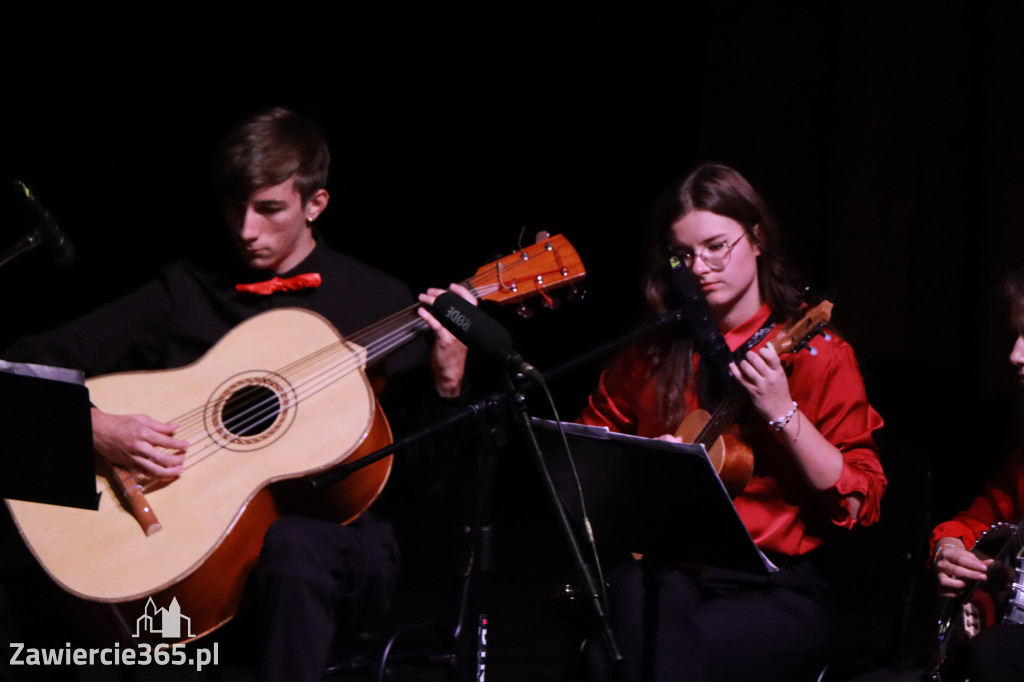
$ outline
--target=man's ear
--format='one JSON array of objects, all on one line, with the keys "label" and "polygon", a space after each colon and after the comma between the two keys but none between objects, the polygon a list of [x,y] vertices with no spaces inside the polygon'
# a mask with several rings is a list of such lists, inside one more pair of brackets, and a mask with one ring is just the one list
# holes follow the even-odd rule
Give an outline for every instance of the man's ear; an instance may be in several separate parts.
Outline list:
[{"label": "man's ear", "polygon": [[307,202],[304,210],[306,222],[311,223],[317,219],[326,208],[329,202],[329,194],[325,189],[321,188],[314,193]]}]

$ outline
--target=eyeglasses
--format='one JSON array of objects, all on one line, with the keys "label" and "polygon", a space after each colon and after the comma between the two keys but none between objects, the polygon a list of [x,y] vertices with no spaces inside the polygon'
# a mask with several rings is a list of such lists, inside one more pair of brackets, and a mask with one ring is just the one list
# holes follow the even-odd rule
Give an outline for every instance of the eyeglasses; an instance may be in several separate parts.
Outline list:
[{"label": "eyeglasses", "polygon": [[692,268],[696,257],[700,257],[711,270],[718,272],[724,270],[730,259],[733,248],[748,234],[745,230],[733,243],[721,242],[715,242],[694,250],[684,249],[678,246],[668,246],[669,254],[680,259],[688,268]]}]

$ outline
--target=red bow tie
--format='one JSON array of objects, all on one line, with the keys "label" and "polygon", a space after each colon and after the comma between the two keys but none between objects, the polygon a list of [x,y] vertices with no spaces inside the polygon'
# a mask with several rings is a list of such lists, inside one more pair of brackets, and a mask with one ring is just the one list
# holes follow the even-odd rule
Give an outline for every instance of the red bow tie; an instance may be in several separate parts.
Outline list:
[{"label": "red bow tie", "polygon": [[307,273],[284,279],[276,276],[270,280],[248,284],[236,284],[236,291],[261,295],[269,295],[278,291],[292,291],[310,288],[316,288],[321,285],[322,279],[320,273]]}]

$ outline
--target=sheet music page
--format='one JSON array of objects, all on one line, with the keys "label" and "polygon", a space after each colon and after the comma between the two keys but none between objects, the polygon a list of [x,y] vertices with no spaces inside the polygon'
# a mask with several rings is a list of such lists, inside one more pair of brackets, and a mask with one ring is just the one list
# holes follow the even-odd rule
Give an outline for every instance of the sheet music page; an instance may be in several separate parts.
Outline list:
[{"label": "sheet music page", "polygon": [[[540,428],[555,431],[561,426],[567,435],[580,436],[601,441],[616,441],[641,443],[643,447],[664,451],[672,451],[700,456],[706,461],[709,468],[713,470],[710,463],[707,459],[707,452],[702,445],[672,442],[615,432],[604,426],[591,426],[568,422],[558,422],[551,420],[536,418],[532,418],[531,422]],[[776,572],[780,569],[750,540],[751,547],[755,549],[766,569],[772,573]],[[722,494],[727,496],[724,486],[722,486]]]},{"label": "sheet music page", "polygon": [[84,374],[79,370],[26,363],[16,363],[0,360],[0,372],[60,381],[73,384],[84,385]]}]

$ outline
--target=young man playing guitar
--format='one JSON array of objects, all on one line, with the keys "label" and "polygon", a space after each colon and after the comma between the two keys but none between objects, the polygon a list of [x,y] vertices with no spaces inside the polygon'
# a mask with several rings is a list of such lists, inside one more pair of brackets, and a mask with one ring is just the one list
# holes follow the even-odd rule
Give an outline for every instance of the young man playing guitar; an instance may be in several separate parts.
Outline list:
[{"label": "young man playing guitar", "polygon": [[[194,362],[237,325],[263,312],[280,308],[304,308],[320,314],[346,336],[415,303],[404,284],[319,242],[312,224],[328,206],[327,179],[329,154],[323,133],[311,119],[278,107],[246,119],[227,135],[216,154],[215,175],[234,252],[230,257],[219,253],[169,265],[151,283],[57,330],[19,342],[4,355],[6,359],[82,369],[88,377],[130,370],[152,370],[182,367]],[[320,680],[335,632],[353,633],[385,610],[398,572],[397,547],[389,521],[368,511],[349,525],[297,516],[281,518],[270,527],[247,588],[252,608],[258,612],[260,641],[250,643],[257,654],[259,679]],[[371,376],[375,389],[389,384],[381,396],[392,424],[434,420],[453,408],[462,391],[466,349],[421,307],[418,314],[434,333],[432,348],[421,338],[405,344],[386,357]],[[145,481],[187,478],[186,459],[193,447],[178,423],[167,423],[145,414],[109,414],[94,406],[92,416],[95,450],[108,461]],[[440,454],[429,447],[395,465],[395,478],[428,480]],[[431,289],[418,300],[428,306],[442,290]],[[452,285],[457,293],[476,302],[464,287]],[[247,342],[259,345],[273,340],[257,338]]]},{"label": "young man playing guitar", "polygon": [[[980,539],[995,523],[1020,524],[1024,509],[1024,449],[1018,448],[1007,460],[982,492],[967,509],[934,529],[932,535],[933,560],[932,567],[937,576],[940,596],[958,600],[963,599],[966,591],[997,569],[992,558],[982,558],[975,553]],[[983,629],[968,643],[966,660],[969,679],[976,682],[1024,680],[1024,629],[1017,618],[1016,623],[998,623]],[[1007,279],[1006,290],[1010,301],[1011,322],[1018,335],[1008,358],[1016,371],[1019,380],[1024,386],[1024,269],[1018,269]],[[1003,571],[1012,579],[1017,560],[1017,551],[1011,551],[1004,559]],[[1015,529],[1018,550],[1021,527]],[[1019,573],[1014,582],[1020,583]],[[1005,607],[1005,602],[994,607]],[[997,621],[1003,617],[996,614]]]}]

